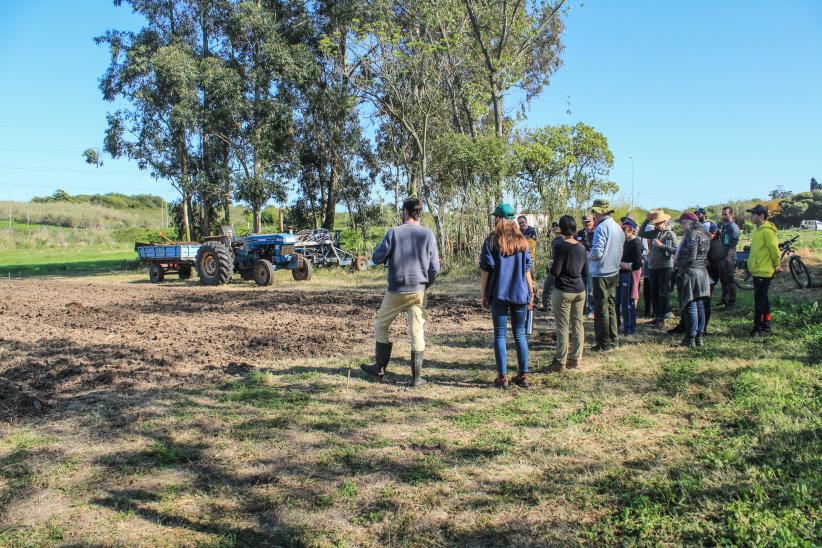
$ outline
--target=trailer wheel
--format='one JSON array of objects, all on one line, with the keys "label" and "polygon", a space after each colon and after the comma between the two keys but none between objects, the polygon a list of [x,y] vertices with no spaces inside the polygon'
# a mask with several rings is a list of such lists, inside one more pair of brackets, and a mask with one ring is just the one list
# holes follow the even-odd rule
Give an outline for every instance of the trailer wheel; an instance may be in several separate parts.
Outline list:
[{"label": "trailer wheel", "polygon": [[189,280],[192,276],[192,265],[178,265],[178,273],[179,279],[184,280]]},{"label": "trailer wheel", "polygon": [[310,261],[303,256],[298,254],[297,259],[298,267],[292,270],[292,276],[295,281],[307,281],[311,279],[313,275],[313,267]]},{"label": "trailer wheel", "polygon": [[273,284],[274,278],[274,269],[272,263],[265,259],[260,259],[254,263],[253,271],[254,281],[260,286],[269,286]]},{"label": "trailer wheel", "polygon": [[152,263],[149,267],[149,278],[152,283],[159,283],[163,281],[164,277],[164,272],[161,266]]},{"label": "trailer wheel", "polygon": [[227,247],[220,242],[214,241],[210,241],[203,244],[198,251],[196,257],[195,264],[201,285],[221,285],[228,282],[231,278],[233,273],[233,256]]},{"label": "trailer wheel", "polygon": [[359,256],[354,258],[352,262],[352,266],[355,270],[360,271],[364,271],[368,269],[368,259],[363,256]]}]

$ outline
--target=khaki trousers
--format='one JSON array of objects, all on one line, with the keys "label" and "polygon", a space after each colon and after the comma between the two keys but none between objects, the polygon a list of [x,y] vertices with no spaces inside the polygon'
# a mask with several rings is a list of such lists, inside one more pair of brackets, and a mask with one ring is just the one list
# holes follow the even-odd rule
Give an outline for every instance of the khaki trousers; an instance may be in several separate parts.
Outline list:
[{"label": "khaki trousers", "polygon": [[555,360],[564,365],[568,358],[578,360],[582,359],[584,340],[584,310],[586,298],[586,292],[570,293],[559,291],[555,289],[552,298],[552,304],[556,330],[556,343]]},{"label": "khaki trousers", "polygon": [[376,318],[375,327],[375,338],[378,343],[389,343],[389,332],[391,324],[401,312],[406,311],[409,337],[412,351],[421,353],[425,350],[424,327],[427,316],[425,310],[427,302],[425,291],[411,293],[398,293],[386,292]]}]

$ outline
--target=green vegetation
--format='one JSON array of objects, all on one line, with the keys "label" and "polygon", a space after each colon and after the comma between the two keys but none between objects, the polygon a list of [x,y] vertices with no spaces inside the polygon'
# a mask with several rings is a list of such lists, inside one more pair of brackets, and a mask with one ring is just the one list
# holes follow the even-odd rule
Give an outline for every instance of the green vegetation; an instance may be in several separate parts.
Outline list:
[{"label": "green vegetation", "polygon": [[[774,297],[774,335],[761,341],[749,339],[751,292],[740,292],[737,313],[715,313],[705,347],[689,351],[670,345],[672,339],[640,324],[639,334],[606,355],[586,356],[583,370],[544,374],[552,352],[537,334],[532,346],[532,388],[503,391],[488,388],[494,375],[488,333],[472,322],[430,342],[426,372],[433,385],[411,392],[400,385],[406,366],[400,356],[389,370],[390,382],[373,382],[348,372],[358,361],[302,357],[263,362],[246,373],[227,373],[223,381],[199,380],[184,370],[182,388],[175,376],[168,383],[134,388],[141,404],[135,408],[111,395],[105,413],[73,415],[75,407],[63,407],[51,413],[0,424],[0,509],[16,516],[33,501],[51,502],[25,523],[15,517],[0,527],[0,544],[45,546],[106,541],[115,544],[228,545],[476,545],[515,544],[813,546],[822,542],[822,310],[817,302],[796,300],[794,293]],[[353,290],[352,281],[344,282],[340,291]],[[106,444],[88,444],[103,434]],[[365,342],[352,352],[368,352]]]},{"label": "green vegetation", "polygon": [[[136,227],[152,228],[160,226],[163,214],[161,208],[153,209],[118,209],[85,203],[65,203],[61,202],[39,203],[0,202],[0,208],[7,221],[9,208],[14,221],[20,224],[35,225],[46,225],[70,228],[79,228],[106,229]],[[0,222],[0,230],[4,224]]]},{"label": "green vegetation", "polygon": [[136,268],[137,264],[133,244],[115,243],[111,244],[89,244],[72,247],[18,248],[0,251],[0,277],[12,276],[13,277],[39,275],[66,275],[84,273],[95,273],[117,271]]},{"label": "green vegetation", "polygon": [[161,209],[165,207],[165,200],[158,196],[144,194],[132,195],[128,195],[117,193],[96,194],[90,195],[81,194],[73,196],[58,188],[51,196],[43,197],[36,197],[32,198],[31,202],[36,203],[59,203],[63,205],[71,203],[74,204],[87,204],[114,209]]}]

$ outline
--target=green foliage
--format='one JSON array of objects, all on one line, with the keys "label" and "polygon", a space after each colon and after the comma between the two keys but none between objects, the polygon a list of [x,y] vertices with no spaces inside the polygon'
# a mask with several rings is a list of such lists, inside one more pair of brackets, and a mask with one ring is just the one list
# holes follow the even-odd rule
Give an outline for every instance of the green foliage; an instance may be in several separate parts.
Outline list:
[{"label": "green foliage", "polygon": [[43,225],[49,227],[61,227],[75,229],[89,229],[106,230],[112,228],[145,227],[160,227],[164,213],[160,209],[114,208],[90,204],[58,201],[28,203],[14,202],[0,202],[0,207],[5,212],[11,210],[14,230],[30,229],[36,225]]},{"label": "green foliage", "polygon": [[779,201],[780,207],[780,213],[772,219],[780,228],[791,227],[798,227],[802,220],[822,220],[822,190],[815,190],[810,192],[803,192],[786,198]]},{"label": "green foliage", "polygon": [[518,134],[513,146],[515,173],[514,194],[527,208],[546,213],[550,219],[555,219],[565,213],[579,213],[595,195],[611,194],[619,190],[615,184],[606,178],[614,160],[605,136],[586,124],[579,123],[574,126],[563,125],[529,129]]},{"label": "green foliage", "polygon": [[33,197],[31,203],[53,203],[58,202],[78,204],[88,204],[115,209],[160,209],[164,207],[165,203],[164,199],[158,196],[144,194],[132,195],[127,195],[119,193],[112,193],[88,195],[81,194],[72,196],[62,190],[57,189],[53,195],[45,197]]},{"label": "green foliage", "polygon": [[340,247],[345,251],[354,255],[362,255],[370,257],[374,250],[379,244],[387,231],[386,227],[374,227],[367,230],[365,239],[361,230],[353,229],[346,229],[340,232]]}]

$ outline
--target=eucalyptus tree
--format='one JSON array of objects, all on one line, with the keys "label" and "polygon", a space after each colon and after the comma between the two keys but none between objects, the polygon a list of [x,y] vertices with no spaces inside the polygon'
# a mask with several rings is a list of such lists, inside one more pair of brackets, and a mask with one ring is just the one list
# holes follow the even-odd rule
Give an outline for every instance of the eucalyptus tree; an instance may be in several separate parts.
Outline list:
[{"label": "eucalyptus tree", "polygon": [[229,134],[215,133],[229,145],[235,183],[235,198],[247,203],[253,214],[255,232],[260,230],[262,209],[272,197],[284,201],[287,190],[287,180],[294,176],[297,168],[296,137],[294,114],[298,99],[297,89],[311,74],[312,66],[310,50],[305,43],[309,27],[306,15],[300,2],[284,0],[246,0],[236,4],[226,24],[226,31],[230,46],[231,56],[226,62],[237,72],[237,86],[226,102],[231,121]]},{"label": "eucalyptus tree", "polygon": [[498,138],[504,138],[513,126],[506,119],[504,105],[505,96],[513,86],[524,91],[523,100],[527,102],[539,95],[561,63],[560,55],[563,49],[561,38],[564,27],[562,17],[565,0],[461,0],[469,20],[474,43],[474,53],[481,62],[475,65],[480,69],[475,78],[475,83],[482,86],[490,102],[495,134]]},{"label": "eucalyptus tree", "polygon": [[110,64],[99,83],[105,101],[121,102],[127,105],[108,114],[103,149],[113,157],[127,157],[137,161],[139,168],[149,170],[154,178],[169,180],[182,196],[183,231],[186,239],[191,237],[190,213],[192,193],[197,172],[196,151],[198,96],[197,86],[198,74],[195,53],[191,45],[192,20],[186,5],[181,2],[135,0],[130,3],[135,11],[145,16],[148,25],[136,32],[111,30],[96,39],[97,43],[108,45],[111,55]]},{"label": "eucalyptus tree", "polygon": [[353,165],[370,155],[371,151],[364,138],[358,109],[359,95],[349,79],[354,66],[349,63],[351,55],[349,46],[355,23],[368,20],[372,13],[369,9],[371,3],[364,0],[318,0],[312,4],[311,16],[312,30],[309,40],[315,64],[314,74],[302,89],[302,102],[299,114],[300,118],[301,141],[316,152],[310,155],[315,164],[311,166],[304,165],[304,169],[311,169],[320,181],[319,198],[324,228],[333,229],[342,184],[353,179],[348,176]]},{"label": "eucalyptus tree", "polygon": [[564,213],[580,211],[595,194],[609,194],[618,191],[618,187],[606,177],[615,160],[604,135],[588,125],[579,123],[574,126],[564,125],[529,129],[517,134],[513,144],[513,171],[516,175],[512,183],[511,190],[525,205],[547,214],[550,219],[555,219]]}]

